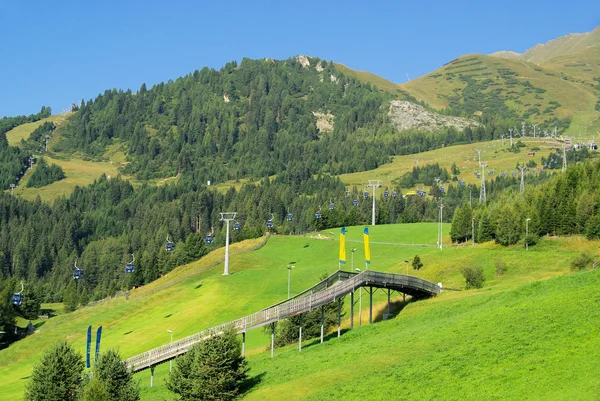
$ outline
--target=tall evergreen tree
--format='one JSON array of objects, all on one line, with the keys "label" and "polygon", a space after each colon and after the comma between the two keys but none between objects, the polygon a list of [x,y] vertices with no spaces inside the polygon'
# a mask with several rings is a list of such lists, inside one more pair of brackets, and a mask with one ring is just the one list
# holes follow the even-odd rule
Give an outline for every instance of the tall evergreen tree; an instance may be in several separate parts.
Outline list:
[{"label": "tall evergreen tree", "polygon": [[61,342],[44,354],[41,359],[34,367],[30,379],[26,386],[25,397],[25,401],[66,401],[79,399],[82,391],[82,376],[84,368],[84,363],[81,354],[77,353],[69,343],[65,342]]}]

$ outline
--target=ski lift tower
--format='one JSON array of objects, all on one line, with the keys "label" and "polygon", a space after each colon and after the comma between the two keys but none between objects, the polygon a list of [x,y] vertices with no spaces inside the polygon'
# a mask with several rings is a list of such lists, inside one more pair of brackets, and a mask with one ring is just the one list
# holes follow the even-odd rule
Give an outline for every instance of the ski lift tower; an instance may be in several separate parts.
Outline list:
[{"label": "ski lift tower", "polygon": [[566,147],[563,143],[563,157],[562,172],[564,173],[566,171],[567,167],[567,160],[566,151]]},{"label": "ski lift tower", "polygon": [[33,156],[30,156],[28,160],[29,160],[29,169],[32,169],[33,161],[34,160]]},{"label": "ski lift tower", "polygon": [[485,169],[488,165],[488,163],[486,162],[480,162],[480,166],[482,170],[481,176],[480,197],[480,202],[482,203],[486,203],[486,198],[485,177]]},{"label": "ski lift tower", "polygon": [[524,181],[524,172],[526,168],[525,166],[520,166],[521,174],[520,191],[520,193],[524,193],[524,186],[525,188]]},{"label": "ski lift tower", "polygon": [[15,184],[10,184],[11,194],[11,196],[15,194],[14,193]]},{"label": "ski lift tower", "polygon": [[510,145],[512,148],[513,144],[513,128],[511,128],[509,129],[510,141]]},{"label": "ski lift tower", "polygon": [[220,214],[220,220],[226,222],[226,237],[225,252],[224,267],[224,271],[223,275],[229,275],[229,232],[230,222],[234,220],[237,214],[236,212],[225,212]]},{"label": "ski lift tower", "polygon": [[376,188],[381,187],[381,180],[369,180],[368,183],[367,188],[372,188],[373,192],[372,199],[373,197],[372,216],[372,226],[376,226],[376,215],[375,210],[376,212],[375,206]]},{"label": "ski lift tower", "polygon": [[443,222],[442,224],[443,216],[443,208],[444,206],[442,201],[439,206],[439,216],[438,235],[438,246],[441,251],[443,247],[442,243],[443,235]]},{"label": "ski lift tower", "polygon": [[44,140],[45,151],[47,154],[48,150],[48,141],[50,137],[48,134],[46,135],[45,136],[45,142]]}]

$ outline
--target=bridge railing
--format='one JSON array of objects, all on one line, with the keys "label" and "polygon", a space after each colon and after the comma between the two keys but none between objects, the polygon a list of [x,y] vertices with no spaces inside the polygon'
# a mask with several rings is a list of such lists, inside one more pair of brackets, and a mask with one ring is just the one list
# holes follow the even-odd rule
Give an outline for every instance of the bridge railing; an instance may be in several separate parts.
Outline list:
[{"label": "bridge railing", "polygon": [[[266,325],[294,315],[310,311],[317,307],[330,303],[362,286],[368,286],[404,288],[430,295],[439,294],[441,289],[431,282],[415,277],[390,273],[384,273],[372,271],[364,271],[359,274],[344,272],[332,275],[317,285],[323,285],[325,289],[313,292],[314,286],[303,292],[301,296],[294,297],[252,314],[235,320],[200,332],[140,354],[126,360],[126,364],[135,371],[143,369],[187,352],[194,344],[221,333],[228,327],[232,327],[236,332],[241,332]],[[344,277],[344,281],[335,281]]]}]

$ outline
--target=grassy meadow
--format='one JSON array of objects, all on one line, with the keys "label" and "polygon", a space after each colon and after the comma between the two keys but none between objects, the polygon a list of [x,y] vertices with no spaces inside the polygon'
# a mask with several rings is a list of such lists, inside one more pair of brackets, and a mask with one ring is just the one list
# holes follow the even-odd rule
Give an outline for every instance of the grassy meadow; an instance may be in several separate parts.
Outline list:
[{"label": "grassy meadow", "polygon": [[[436,163],[451,172],[452,163],[456,163],[460,171],[459,178],[467,183],[479,184],[480,180],[474,175],[474,171],[480,172],[477,149],[481,149],[481,160],[489,163],[486,169],[486,179],[494,178],[502,172],[506,172],[509,175],[516,170],[517,163],[523,164],[533,159],[540,167],[542,155],[547,158],[554,148],[563,146],[556,141],[548,138],[525,138],[521,141],[527,146],[518,153],[514,153],[502,150],[510,148],[510,140],[505,138],[503,148],[501,139],[487,142],[475,143],[441,148],[412,155],[394,156],[392,162],[381,166],[373,170],[340,175],[340,179],[349,187],[356,186],[360,189],[364,187],[369,180],[380,179],[384,187],[393,185],[393,180],[398,179],[405,173],[410,172],[416,165],[417,159],[419,166]],[[528,150],[535,147],[541,148],[535,152],[535,156],[527,156]],[[494,176],[489,176],[488,172],[492,169],[496,172]],[[515,144],[516,139],[512,139]]]},{"label": "grassy meadow", "polygon": [[[169,341],[167,330],[173,330],[176,339],[259,310],[285,298],[287,293],[287,264],[295,264],[291,281],[292,293],[300,292],[315,283],[322,274],[329,274],[337,269],[339,229],[301,237],[273,235],[265,247],[253,252],[242,252],[258,244],[261,239],[234,244],[231,252],[241,252],[231,257],[230,276],[222,276],[223,263],[218,263],[224,249],[218,249],[201,260],[176,269],[153,283],[131,292],[127,299],[122,296],[49,319],[38,327],[39,332],[0,352],[0,392],[8,399],[20,399],[34,363],[40,358],[41,352],[62,339],[70,340],[83,354],[87,325],[104,327],[102,350],[118,347],[125,358]],[[370,227],[372,246],[372,269],[402,273],[408,268],[404,260],[419,254],[425,266],[418,273],[409,268],[409,273],[436,282],[442,282],[445,288],[463,289],[465,285],[459,270],[466,266],[482,266],[487,279],[484,290],[447,291],[436,299],[409,304],[393,322],[355,330],[345,335],[337,343],[351,344],[353,337],[377,332],[396,323],[406,335],[423,329],[429,334],[423,340],[439,342],[445,340],[418,322],[421,311],[444,316],[446,305],[469,315],[469,305],[476,305],[480,296],[501,297],[525,284],[568,274],[570,261],[582,251],[590,252],[598,259],[596,244],[581,238],[546,238],[527,252],[520,245],[504,248],[491,243],[473,246],[447,246],[441,251],[435,247],[437,228],[435,222]],[[279,399],[277,389],[295,385],[291,382],[281,386],[276,383],[294,379],[296,373],[275,378],[271,370],[280,365],[271,365],[264,352],[269,340],[259,329],[247,335],[247,349],[254,376],[264,371],[261,383],[248,395],[261,394],[268,399]],[[168,363],[155,369],[155,387],[149,388],[149,371],[135,375],[141,380],[143,399],[156,400],[170,397],[163,382],[168,372]],[[349,227],[348,232],[348,268],[352,268],[350,248],[355,247],[354,268],[363,268],[362,227]],[[276,361],[304,357],[305,353],[298,357],[293,346],[276,351]],[[377,353],[363,363],[373,369],[390,363]],[[400,334],[393,328],[373,347],[384,352],[389,348],[386,338]],[[500,256],[508,268],[502,278],[495,275],[494,260]],[[377,291],[375,297],[376,312],[379,316],[385,304],[385,293]],[[334,379],[339,369],[323,374],[324,383]],[[328,358],[325,354],[319,354],[319,347],[308,347],[317,359]],[[363,325],[367,318],[367,303],[364,299]],[[449,225],[444,225],[444,230],[447,243]],[[377,335],[364,335],[373,341],[377,341]],[[329,341],[327,348],[334,348],[336,341]],[[290,372],[291,364],[278,372]],[[348,312],[343,327],[349,327]],[[353,347],[363,347],[358,338]],[[456,329],[455,336],[464,335],[461,330]],[[329,388],[324,384],[313,390]],[[350,373],[350,366],[341,369]],[[413,242],[420,245],[401,245]],[[402,297],[395,294],[395,301]]]}]

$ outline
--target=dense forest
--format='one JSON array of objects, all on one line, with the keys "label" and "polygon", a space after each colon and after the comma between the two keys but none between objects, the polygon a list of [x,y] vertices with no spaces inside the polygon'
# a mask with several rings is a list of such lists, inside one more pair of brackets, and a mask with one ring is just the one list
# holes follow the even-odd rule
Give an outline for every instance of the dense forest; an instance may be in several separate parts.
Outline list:
[{"label": "dense forest", "polygon": [[49,184],[53,182],[58,181],[65,178],[65,174],[62,168],[55,164],[49,165],[43,157],[38,161],[38,162],[33,173],[27,182],[27,187],[39,188]]},{"label": "dense forest", "polygon": [[9,146],[5,133],[22,124],[38,121],[51,115],[51,111],[50,107],[43,107],[39,113],[26,116],[25,115],[14,117],[3,117],[0,121],[0,190],[4,190],[10,187],[10,184],[17,184],[20,178],[26,169],[30,154],[27,153],[16,147]]},{"label": "dense forest", "polygon": [[[392,95],[380,91],[370,85],[345,76],[332,63],[308,57],[309,65],[300,63],[295,57],[284,61],[244,59],[239,65],[232,61],[218,71],[206,68],[176,80],[156,85],[149,90],[144,83],[138,92],[110,90],[87,102],[82,101],[79,110],[71,119],[63,134],[67,139],[59,145],[58,150],[78,150],[100,158],[106,146],[116,141],[127,144],[129,163],[123,172],[141,179],[181,175],[198,184],[209,180],[216,182],[247,177],[258,179],[294,168],[306,170],[311,174],[325,173],[336,174],[373,169],[389,160],[390,155],[415,153],[447,145],[493,139],[506,131],[509,123],[493,118],[486,119],[483,125],[459,132],[452,128],[438,132],[405,131],[399,134],[388,121],[388,103]],[[322,126],[324,116],[331,116],[331,126]]]},{"label": "dense forest", "polygon": [[[457,209],[452,221],[451,236],[454,242],[463,242],[472,240],[473,227],[476,242],[484,242],[494,240],[501,245],[511,245],[523,240],[533,245],[541,235],[555,235],[585,234],[589,239],[600,238],[600,176],[600,160],[588,160],[568,168],[565,174],[551,176],[545,182],[527,186],[525,192],[521,193],[513,184],[510,189],[500,192],[496,198],[484,205],[476,204],[472,207],[467,203]],[[526,237],[526,219],[530,219],[528,224],[529,238]],[[474,227],[471,225],[474,217]]]}]

